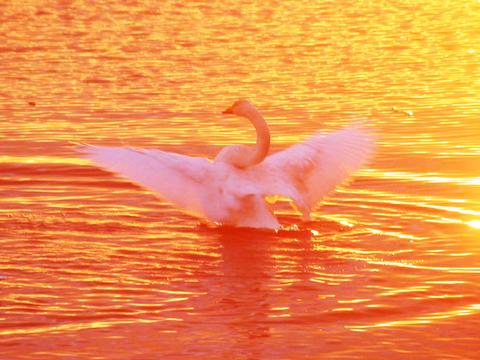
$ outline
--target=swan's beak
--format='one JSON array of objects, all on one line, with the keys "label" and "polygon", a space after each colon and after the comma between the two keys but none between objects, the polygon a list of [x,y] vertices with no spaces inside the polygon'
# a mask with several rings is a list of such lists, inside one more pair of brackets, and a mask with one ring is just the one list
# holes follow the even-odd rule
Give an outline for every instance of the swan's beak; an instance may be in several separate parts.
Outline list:
[{"label": "swan's beak", "polygon": [[231,107],[228,108],[221,113],[223,114],[233,114],[233,111]]}]

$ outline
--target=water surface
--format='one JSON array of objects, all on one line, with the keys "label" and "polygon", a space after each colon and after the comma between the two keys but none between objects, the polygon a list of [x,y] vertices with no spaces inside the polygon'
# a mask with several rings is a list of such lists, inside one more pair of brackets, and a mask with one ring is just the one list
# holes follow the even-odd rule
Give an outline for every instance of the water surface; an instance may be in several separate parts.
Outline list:
[{"label": "water surface", "polygon": [[[479,63],[480,3],[476,1],[347,1],[323,2],[300,1],[190,2],[28,0],[0,3],[0,351],[5,359],[307,359],[414,358],[477,359],[480,322],[480,188]],[[377,154],[370,167],[361,171],[350,186],[341,189],[318,208],[311,223],[304,223],[286,206],[279,216],[287,229],[276,233],[206,227],[140,188],[90,165],[74,151],[74,142],[119,146],[154,147],[196,156],[213,156],[225,144],[254,142],[253,128],[239,119],[223,117],[220,112],[238,98],[249,98],[261,108],[271,127],[275,151],[301,140],[316,130],[332,131],[359,119],[367,119],[380,137]]]}]

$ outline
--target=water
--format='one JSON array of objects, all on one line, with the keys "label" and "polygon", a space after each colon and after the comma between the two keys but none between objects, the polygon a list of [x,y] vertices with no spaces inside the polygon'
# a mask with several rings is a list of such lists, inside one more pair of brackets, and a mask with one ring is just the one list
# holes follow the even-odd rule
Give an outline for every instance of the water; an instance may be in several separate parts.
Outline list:
[{"label": "water", "polygon": [[[313,359],[407,358],[478,359],[478,329],[480,325],[480,190],[479,61],[480,3],[476,1],[313,2],[309,1],[181,2],[37,1],[31,0],[0,3],[0,351],[3,359]],[[251,98],[262,110],[270,125],[275,149],[283,148],[317,130],[332,131],[360,118],[368,118],[379,135],[379,147],[373,163],[315,212],[313,221],[304,225],[290,209],[279,216],[288,229],[277,233],[208,228],[136,186],[89,165],[74,152],[74,142],[157,148],[198,156],[212,156],[225,144],[254,142],[254,131],[240,119],[226,118],[219,113],[237,98]]]}]

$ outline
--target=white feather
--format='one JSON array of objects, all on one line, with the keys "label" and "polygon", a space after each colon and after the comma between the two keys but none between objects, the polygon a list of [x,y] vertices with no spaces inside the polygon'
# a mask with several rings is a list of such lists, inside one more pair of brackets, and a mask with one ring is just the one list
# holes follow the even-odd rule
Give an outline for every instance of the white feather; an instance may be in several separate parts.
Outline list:
[{"label": "white feather", "polygon": [[156,150],[147,150],[100,146],[86,146],[80,149],[88,159],[105,169],[118,174],[129,180],[138,184],[156,193],[166,200],[197,216],[205,216],[204,206],[205,186],[211,173],[212,162],[205,158],[191,157],[173,153]]},{"label": "white feather", "polygon": [[264,187],[265,195],[281,195],[292,199],[304,216],[308,219],[310,213],[319,202],[339,185],[345,182],[356,171],[367,164],[373,154],[374,147],[373,136],[361,126],[357,125],[326,135],[318,132],[302,143],[294,145],[282,151],[267,157],[261,165],[265,180],[261,182]]},{"label": "white feather", "polygon": [[[154,192],[159,196],[189,213],[214,222],[243,227],[279,229],[280,225],[266,201],[266,197],[278,195],[292,199],[305,219],[319,202],[338,185],[347,180],[352,173],[367,163],[373,152],[373,138],[362,126],[354,126],[326,135],[317,133],[302,143],[294,145],[267,158],[265,148],[270,141],[267,124],[256,124],[259,136],[264,136],[268,139],[257,139],[257,148],[251,164],[245,163],[238,165],[238,157],[231,162],[229,156],[219,156],[214,162],[205,158],[193,157],[162,151],[99,146],[85,146],[81,148],[87,158],[99,166],[124,177]],[[237,112],[258,122],[264,121],[260,114],[253,105],[245,101],[238,101],[228,111]]]}]

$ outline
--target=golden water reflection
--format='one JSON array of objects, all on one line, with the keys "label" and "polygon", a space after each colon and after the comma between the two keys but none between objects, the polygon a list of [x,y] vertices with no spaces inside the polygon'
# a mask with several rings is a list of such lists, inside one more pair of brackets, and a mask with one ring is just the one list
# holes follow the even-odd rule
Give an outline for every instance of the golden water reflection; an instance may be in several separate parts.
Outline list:
[{"label": "golden water reflection", "polygon": [[[327,2],[296,1],[196,2],[135,2],[26,0],[0,3],[0,249],[1,315],[0,346],[9,360],[32,355],[41,358],[229,358],[276,359],[415,357],[476,358],[479,326],[480,197],[478,103],[480,8],[479,1]],[[78,143],[157,148],[194,156],[212,157],[226,144],[255,142],[254,129],[239,119],[225,119],[219,112],[236,98],[249,98],[258,105],[270,123],[274,152],[307,137],[316,130],[331,131],[360,120],[378,134],[378,149],[373,163],[357,175],[356,180],[327,199],[309,222],[303,223],[285,202],[279,204],[279,216],[286,227],[277,233],[219,229],[202,224],[132,184],[94,168],[74,151]]]}]

